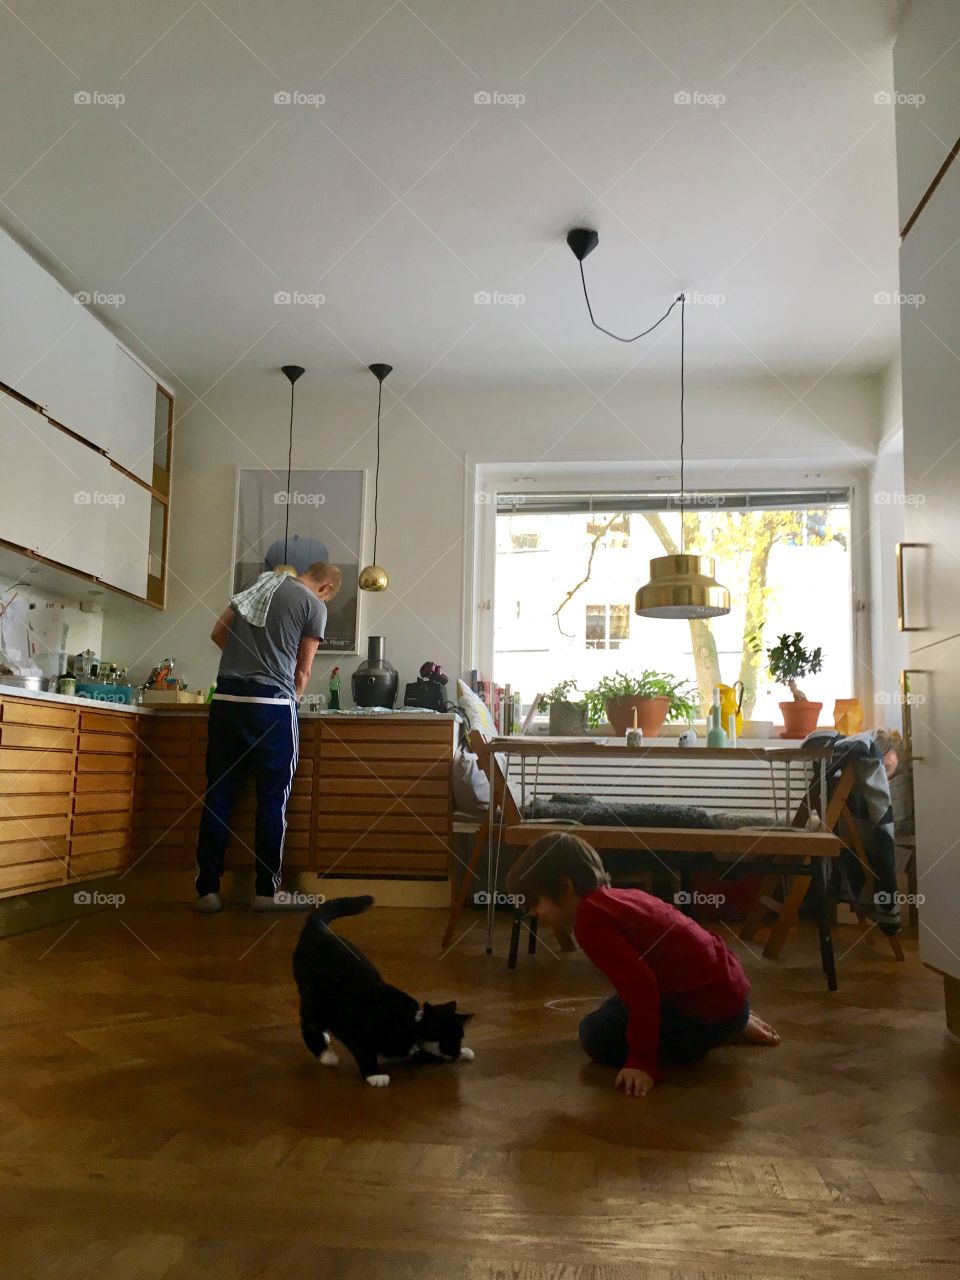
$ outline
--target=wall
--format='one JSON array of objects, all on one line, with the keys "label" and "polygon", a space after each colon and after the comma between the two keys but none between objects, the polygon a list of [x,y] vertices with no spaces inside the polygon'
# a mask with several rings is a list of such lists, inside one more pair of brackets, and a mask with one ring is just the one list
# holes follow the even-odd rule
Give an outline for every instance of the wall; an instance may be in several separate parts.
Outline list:
[{"label": "wall", "polygon": [[870,544],[870,625],[873,642],[872,666],[875,704],[872,712],[876,723],[899,729],[903,726],[899,699],[900,670],[908,665],[907,637],[897,629],[896,544],[904,539],[906,501],[910,498],[904,492],[904,472],[900,365],[898,360],[891,365],[883,380],[882,435],[876,459],[871,467],[869,532]]},{"label": "wall", "polygon": [[[500,387],[419,383],[397,402],[403,388],[396,373],[384,384],[379,559],[392,576],[388,592],[362,600],[361,634],[386,634],[388,654],[408,681],[427,657],[442,664],[453,675],[471,664],[464,634],[472,620],[470,606],[464,623],[464,579],[474,575],[472,467],[482,461],[517,462],[516,475],[542,473],[554,464],[604,464],[625,484],[633,469],[672,473],[679,447],[676,380],[622,383],[607,393],[573,378],[561,384]],[[103,646],[140,676],[160,657],[172,654],[192,687],[205,687],[215,676],[217,654],[208,637],[213,621],[228,602],[236,468],[268,466],[285,472],[288,384],[278,372],[237,373],[226,376],[202,405],[180,405],[175,445],[167,612],[107,608]],[[793,484],[815,483],[821,466],[860,468],[874,457],[880,434],[880,394],[876,378],[826,376],[802,399],[817,375],[794,379],[795,392],[775,377],[687,382],[687,457],[724,461],[730,485],[742,481],[747,457]],[[293,467],[370,468],[366,553],[372,552],[372,468],[375,456],[376,383],[360,370],[347,386],[317,387],[307,374],[298,384]],[[334,659],[319,655],[310,688],[322,690]],[[347,676],[360,658],[341,663]]]}]

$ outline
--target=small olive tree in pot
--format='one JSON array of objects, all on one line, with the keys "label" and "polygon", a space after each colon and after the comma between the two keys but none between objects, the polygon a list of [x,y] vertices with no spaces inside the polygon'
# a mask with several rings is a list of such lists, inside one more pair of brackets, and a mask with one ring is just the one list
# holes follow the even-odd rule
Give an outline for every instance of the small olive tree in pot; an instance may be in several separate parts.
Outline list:
[{"label": "small olive tree in pot", "polygon": [[784,720],[783,738],[804,737],[815,729],[823,703],[810,701],[796,683],[805,676],[818,673],[822,667],[822,651],[820,647],[809,650],[805,647],[803,634],[799,631],[791,635],[784,633],[778,637],[777,643],[766,651],[769,675],[778,683],[790,689],[793,700],[779,704]]},{"label": "small olive tree in pot", "polygon": [[549,710],[549,735],[554,736],[582,736],[587,733],[588,721],[588,705],[585,700],[574,701],[570,696],[576,687],[576,682],[571,679],[560,682],[551,690],[539,697],[538,708],[540,712]]}]

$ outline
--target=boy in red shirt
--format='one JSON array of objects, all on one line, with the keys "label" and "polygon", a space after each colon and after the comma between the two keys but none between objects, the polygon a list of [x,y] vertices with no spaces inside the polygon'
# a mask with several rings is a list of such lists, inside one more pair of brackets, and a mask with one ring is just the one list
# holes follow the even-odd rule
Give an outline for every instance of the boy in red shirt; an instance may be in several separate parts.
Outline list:
[{"label": "boy in red shirt", "polygon": [[671,905],[639,890],[613,889],[596,850],[573,834],[552,834],[532,844],[511,868],[507,881],[508,892],[520,896],[530,914],[549,927],[572,932],[581,949],[613,985],[617,993],[584,1018],[579,1029],[581,1044],[594,1062],[620,1068],[614,1084],[628,1095],[645,1096],[658,1080],[660,1063],[691,1063],[725,1042],[778,1045],[779,1034],[749,1010],[749,982],[737,958],[713,935]]}]

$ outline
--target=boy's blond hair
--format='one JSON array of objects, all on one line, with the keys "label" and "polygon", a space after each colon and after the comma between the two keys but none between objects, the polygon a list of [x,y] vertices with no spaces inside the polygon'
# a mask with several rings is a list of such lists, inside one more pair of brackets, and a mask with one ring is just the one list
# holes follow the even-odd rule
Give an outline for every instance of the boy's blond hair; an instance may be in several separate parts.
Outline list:
[{"label": "boy's blond hair", "polygon": [[507,891],[521,898],[527,910],[532,909],[542,896],[558,902],[564,893],[563,878],[568,879],[574,891],[580,897],[598,888],[609,886],[610,879],[596,850],[586,841],[575,835],[567,833],[553,833],[542,837],[525,850],[511,868],[507,877]]},{"label": "boy's blond hair", "polygon": [[331,594],[336,595],[340,589],[342,581],[342,573],[338,566],[327,562],[319,561],[311,564],[303,576],[311,578],[320,585],[327,584],[331,586]]}]

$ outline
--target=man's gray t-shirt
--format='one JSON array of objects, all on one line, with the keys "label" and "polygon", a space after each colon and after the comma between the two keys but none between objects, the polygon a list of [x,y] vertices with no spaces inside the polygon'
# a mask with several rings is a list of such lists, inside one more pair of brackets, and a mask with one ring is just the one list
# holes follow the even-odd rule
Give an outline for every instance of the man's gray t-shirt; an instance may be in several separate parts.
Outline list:
[{"label": "man's gray t-shirt", "polygon": [[258,682],[279,687],[291,696],[295,696],[294,676],[300,639],[306,637],[323,639],[327,617],[327,605],[296,579],[290,576],[277,589],[270,602],[265,625],[257,628],[236,612],[221,658],[218,673],[220,677]]}]

